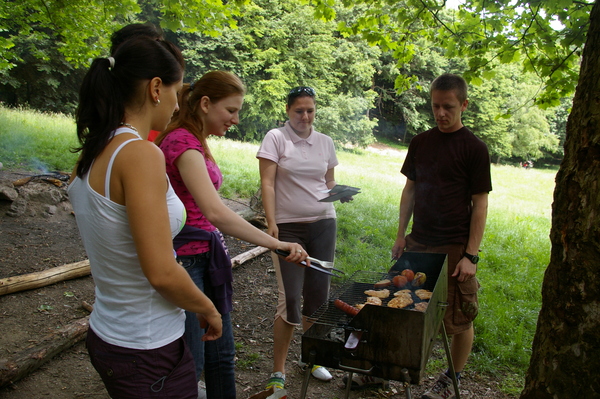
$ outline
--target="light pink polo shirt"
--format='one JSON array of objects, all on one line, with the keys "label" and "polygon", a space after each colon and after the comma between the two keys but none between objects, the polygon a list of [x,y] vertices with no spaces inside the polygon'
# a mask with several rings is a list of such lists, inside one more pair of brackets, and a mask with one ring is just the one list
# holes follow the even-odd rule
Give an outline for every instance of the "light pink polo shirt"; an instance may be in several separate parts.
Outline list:
[{"label": "light pink polo shirt", "polygon": [[318,192],[327,189],[325,175],[328,170],[338,165],[333,142],[330,137],[318,132],[313,129],[309,137],[305,139],[300,138],[286,121],[284,127],[270,130],[266,135],[257,154],[257,158],[262,158],[275,162],[278,166],[275,181],[275,218],[277,223],[308,222],[337,217],[332,203],[317,202],[329,194]]}]

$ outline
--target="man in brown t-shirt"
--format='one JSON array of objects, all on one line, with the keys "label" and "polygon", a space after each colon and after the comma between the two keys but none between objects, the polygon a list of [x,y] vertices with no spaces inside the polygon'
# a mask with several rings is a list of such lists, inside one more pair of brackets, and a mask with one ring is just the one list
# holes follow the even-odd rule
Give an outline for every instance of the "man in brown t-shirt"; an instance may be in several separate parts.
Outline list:
[{"label": "man in brown t-shirt", "polygon": [[[448,306],[444,321],[447,332],[452,336],[451,355],[458,381],[471,351],[474,335],[472,322],[478,311],[477,292],[479,284],[475,276],[479,259],[478,254],[484,231],[487,216],[488,194],[491,190],[490,159],[487,146],[462,124],[461,116],[468,106],[467,85],[462,77],[446,73],[433,81],[430,91],[432,108],[438,126],[416,136],[411,141],[406,159],[401,171],[408,179],[401,195],[398,234],[392,249],[392,257],[398,259],[404,251],[448,253]],[[455,393],[450,374],[447,370],[421,398],[426,399],[455,398]],[[411,216],[413,220],[411,234],[405,235]]]}]

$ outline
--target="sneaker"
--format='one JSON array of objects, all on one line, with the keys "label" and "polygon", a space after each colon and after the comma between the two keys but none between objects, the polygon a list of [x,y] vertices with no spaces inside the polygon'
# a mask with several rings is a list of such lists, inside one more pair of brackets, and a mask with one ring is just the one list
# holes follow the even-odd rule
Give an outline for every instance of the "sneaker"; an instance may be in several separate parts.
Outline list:
[{"label": "sneaker", "polygon": [[[358,390],[363,389],[369,387],[380,386],[384,389],[389,389],[389,381],[383,379],[378,377],[374,377],[369,375],[359,374],[354,373],[352,379],[351,386],[351,390]],[[343,377],[343,382],[346,386],[348,378],[347,375]]]},{"label": "sneaker", "polygon": [[284,389],[285,381],[285,376],[286,375],[281,372],[275,372],[271,374],[266,386],[267,390],[273,387],[274,391],[282,390]]},{"label": "sneaker", "polygon": [[[438,379],[431,389],[427,391],[422,395],[421,399],[455,399],[455,392],[452,379],[445,374],[446,373],[441,373]],[[458,382],[460,383],[460,379]]]},{"label": "sneaker", "polygon": [[198,395],[197,399],[207,399],[206,388],[204,381],[200,380],[198,383]]},{"label": "sneaker", "polygon": [[[317,365],[314,365],[311,371],[311,374],[316,378],[322,381],[326,382],[332,380],[332,376],[328,370],[325,367]],[[298,360],[297,363],[303,370],[308,365],[300,360]]]},{"label": "sneaker", "polygon": [[313,376],[319,380],[324,381],[326,382],[331,380],[332,379],[332,375],[330,373],[326,368],[321,366],[316,365],[312,368],[311,372],[312,376]]}]

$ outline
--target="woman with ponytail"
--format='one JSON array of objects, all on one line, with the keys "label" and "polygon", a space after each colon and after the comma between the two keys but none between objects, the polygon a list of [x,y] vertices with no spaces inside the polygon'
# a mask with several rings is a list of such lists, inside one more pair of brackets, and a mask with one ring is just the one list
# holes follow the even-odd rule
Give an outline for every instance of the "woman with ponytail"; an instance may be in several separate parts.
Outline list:
[{"label": "woman with ponytail", "polygon": [[176,398],[197,399],[197,389],[193,359],[183,339],[185,316],[183,309],[194,313],[208,328],[202,340],[215,340],[221,336],[222,328],[221,316],[210,299],[198,289],[184,269],[177,263],[173,252],[172,239],[180,230],[186,218],[185,209],[171,187],[166,174],[163,154],[156,146],[145,139],[151,129],[163,130],[178,107],[177,92],[181,89],[184,64],[181,52],[171,43],[146,37],[134,37],[121,43],[111,57],[94,60],[82,84],[76,117],[80,156],[68,188],[81,237],[89,259],[96,288],[96,297],[86,341],[91,362],[100,375],[111,398]]},{"label": "woman with ponytail", "polygon": [[223,318],[223,336],[215,341],[201,341],[202,328],[190,312],[186,314],[186,338],[194,356],[198,379],[204,369],[207,398],[212,399],[230,399],[236,397],[234,367],[235,350],[230,315],[232,308],[232,276],[231,265],[221,232],[272,250],[278,249],[291,252],[286,261],[297,263],[306,260],[307,254],[298,244],[282,242],[251,225],[223,203],[217,191],[222,182],[222,175],[210,151],[207,140],[210,135],[223,136],[232,125],[238,124],[245,89],[240,79],[235,74],[213,70],[191,85],[185,84],[179,98],[180,107],[167,128],[155,141],[164,152],[167,172],[177,194],[185,205],[188,215],[187,224],[174,241],[178,259],[198,286],[213,300]]}]

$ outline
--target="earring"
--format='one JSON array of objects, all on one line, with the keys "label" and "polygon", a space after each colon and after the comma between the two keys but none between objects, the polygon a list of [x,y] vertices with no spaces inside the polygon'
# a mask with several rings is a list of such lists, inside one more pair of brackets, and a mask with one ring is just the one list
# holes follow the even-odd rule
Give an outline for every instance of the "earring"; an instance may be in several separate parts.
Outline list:
[{"label": "earring", "polygon": [[155,104],[153,105],[158,106],[160,103],[160,101],[157,97],[155,100]]}]

